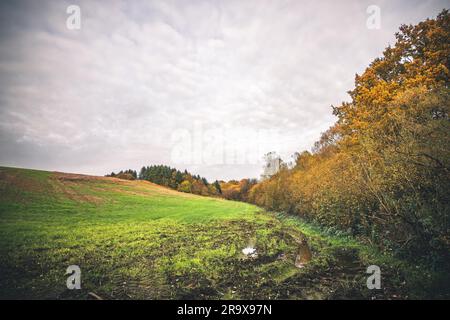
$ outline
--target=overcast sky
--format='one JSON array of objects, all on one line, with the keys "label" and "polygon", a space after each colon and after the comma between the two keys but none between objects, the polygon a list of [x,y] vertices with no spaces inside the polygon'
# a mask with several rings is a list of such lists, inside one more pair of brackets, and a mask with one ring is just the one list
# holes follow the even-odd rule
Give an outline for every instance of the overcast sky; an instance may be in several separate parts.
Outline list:
[{"label": "overcast sky", "polygon": [[[110,172],[128,168],[139,169],[142,165],[166,164],[214,179],[258,177],[261,172],[261,159],[265,152],[278,151],[287,161],[294,152],[310,148],[315,140],[335,121],[330,107],[348,99],[347,91],[352,89],[355,73],[361,73],[394,39],[394,35],[401,23],[416,23],[428,17],[434,17],[448,5],[448,1],[317,1],[240,0],[208,1],[2,1],[0,5],[0,165],[103,175]],[[67,29],[67,7],[74,4],[81,8],[81,29]],[[370,29],[366,26],[368,5],[378,5],[381,11],[380,29]]]}]

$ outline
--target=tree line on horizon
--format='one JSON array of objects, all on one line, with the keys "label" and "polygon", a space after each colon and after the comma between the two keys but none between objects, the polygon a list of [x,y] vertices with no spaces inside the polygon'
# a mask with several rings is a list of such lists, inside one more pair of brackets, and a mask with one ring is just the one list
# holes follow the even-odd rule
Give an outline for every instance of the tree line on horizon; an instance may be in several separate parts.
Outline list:
[{"label": "tree line on horizon", "polygon": [[182,192],[208,196],[220,196],[222,192],[220,183],[217,180],[210,184],[207,179],[198,175],[191,174],[187,170],[181,171],[166,165],[153,165],[149,166],[143,166],[139,172],[139,174],[134,170],[130,169],[116,173],[113,172],[105,176],[131,180],[136,180],[136,179],[149,181],[156,184]]},{"label": "tree line on horizon", "polygon": [[182,171],[166,165],[153,165],[142,167],[138,174],[136,170],[131,169],[123,170],[105,175],[107,177],[113,177],[128,180],[144,180],[182,192],[208,196],[218,196],[230,200],[249,202],[248,194],[251,188],[258,183],[257,179],[250,178],[246,178],[239,180],[228,180],[230,181],[217,180],[210,184],[206,178],[191,173],[186,170]]}]

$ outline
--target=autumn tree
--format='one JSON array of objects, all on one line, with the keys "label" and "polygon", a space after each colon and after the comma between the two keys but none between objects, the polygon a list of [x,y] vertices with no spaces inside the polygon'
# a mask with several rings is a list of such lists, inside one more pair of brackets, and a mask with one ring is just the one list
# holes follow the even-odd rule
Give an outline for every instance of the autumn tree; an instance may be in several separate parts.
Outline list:
[{"label": "autumn tree", "polygon": [[416,25],[402,25],[396,36],[396,43],[386,48],[381,57],[375,59],[361,75],[356,75],[354,89],[350,91],[351,100],[333,108],[333,112],[338,118],[336,124],[323,133],[310,152],[297,152],[294,168],[281,170],[275,175],[251,188],[249,194],[250,201],[270,209],[292,213],[364,238],[385,249],[417,259],[422,258],[441,266],[450,266],[450,213],[448,188],[450,184],[450,139],[449,104],[450,14],[444,9],[435,19],[429,19]]}]

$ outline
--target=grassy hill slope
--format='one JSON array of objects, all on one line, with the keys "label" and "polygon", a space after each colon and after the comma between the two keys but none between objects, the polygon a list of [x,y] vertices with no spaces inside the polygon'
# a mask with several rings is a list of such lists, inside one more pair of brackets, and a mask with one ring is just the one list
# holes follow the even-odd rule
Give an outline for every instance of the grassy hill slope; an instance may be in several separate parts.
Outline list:
[{"label": "grassy hill slope", "polygon": [[[296,220],[269,213],[249,204],[176,192],[144,181],[131,181],[82,175],[0,167],[0,298],[67,299],[86,299],[90,291],[106,299],[143,299],[268,298],[272,299],[406,297],[408,292],[398,264],[390,258],[378,255],[375,251],[348,238],[327,236],[315,229]],[[367,289],[365,270],[370,263],[384,266],[384,275],[392,275],[383,282],[384,289],[375,291]],[[299,241],[305,234],[313,252],[313,261],[300,270],[294,266]],[[66,286],[66,268],[70,265],[79,265],[82,272],[82,290],[68,290]],[[242,254],[242,249],[249,245],[257,248],[258,258],[250,259]]]}]

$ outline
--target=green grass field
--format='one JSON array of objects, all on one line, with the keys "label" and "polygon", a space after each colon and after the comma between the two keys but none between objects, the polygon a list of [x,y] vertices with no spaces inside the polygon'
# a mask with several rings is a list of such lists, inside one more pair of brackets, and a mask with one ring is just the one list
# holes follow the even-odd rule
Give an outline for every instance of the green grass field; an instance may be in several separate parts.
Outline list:
[{"label": "green grass field", "polygon": [[[411,292],[398,262],[348,238],[325,235],[320,231],[295,219],[269,213],[249,204],[176,192],[144,181],[128,181],[119,179],[0,167],[0,298],[61,299],[87,299],[90,291],[105,299],[264,299],[397,298],[410,297]],[[305,235],[313,253],[313,260],[302,269],[295,268],[294,262],[298,247],[297,241]],[[365,269],[371,264],[379,264],[383,269],[383,290],[367,290]],[[82,270],[82,290],[68,290],[66,286],[66,267],[77,264]],[[257,249],[258,257],[253,259],[246,257],[241,251],[249,244]]]}]

